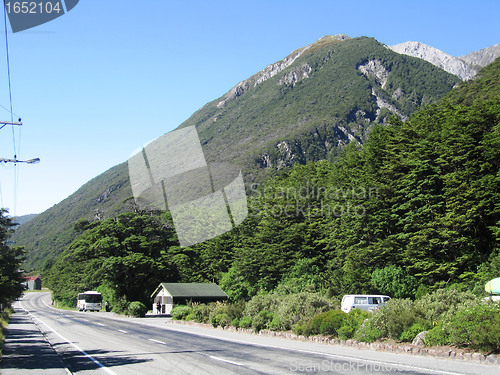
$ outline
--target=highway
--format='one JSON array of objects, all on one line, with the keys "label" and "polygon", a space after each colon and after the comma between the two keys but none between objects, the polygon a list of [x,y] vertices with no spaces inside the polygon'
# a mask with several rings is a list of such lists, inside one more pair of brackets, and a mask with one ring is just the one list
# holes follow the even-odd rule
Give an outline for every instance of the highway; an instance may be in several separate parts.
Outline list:
[{"label": "highway", "polygon": [[113,314],[58,310],[50,306],[51,300],[49,293],[26,293],[16,306],[28,313],[63,360],[69,373],[80,374],[207,374],[365,374],[399,373],[404,374],[439,374],[443,375],[466,374],[498,374],[499,366],[486,365],[422,357],[308,343],[207,329],[202,329],[203,333],[186,331],[173,324],[165,324],[166,318],[112,318]]}]

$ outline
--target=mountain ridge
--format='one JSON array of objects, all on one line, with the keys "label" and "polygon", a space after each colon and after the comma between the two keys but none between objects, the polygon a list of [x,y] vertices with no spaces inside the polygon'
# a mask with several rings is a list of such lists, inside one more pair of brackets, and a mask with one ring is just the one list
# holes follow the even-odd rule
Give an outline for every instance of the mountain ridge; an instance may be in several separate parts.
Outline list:
[{"label": "mountain ridge", "polygon": [[417,41],[410,41],[387,47],[398,53],[423,59],[448,72],[457,76],[464,81],[474,78],[480,69],[491,63],[500,56],[500,44],[496,44],[492,46],[484,48],[478,51],[474,51],[466,55],[459,57],[453,56],[436,48]]},{"label": "mountain ridge", "polygon": [[[394,52],[373,38],[363,37],[351,38],[341,34],[336,36],[326,36],[305,47],[299,48],[283,59],[270,65],[234,86],[228,93],[206,104],[178,127],[196,126],[207,162],[231,163],[244,171],[245,179],[248,183],[257,183],[276,173],[280,169],[287,168],[294,164],[323,159],[334,161],[348,142],[363,143],[373,124],[384,123],[389,116],[396,115],[404,119],[422,105],[434,102],[448,93],[460,81],[457,77],[423,60]],[[88,182],[67,198],[24,225],[14,234],[17,244],[26,246],[27,254],[26,268],[41,268],[68,245],[78,235],[73,229],[74,223],[81,219],[92,221],[138,209],[133,201],[126,162],[112,168]]]}]

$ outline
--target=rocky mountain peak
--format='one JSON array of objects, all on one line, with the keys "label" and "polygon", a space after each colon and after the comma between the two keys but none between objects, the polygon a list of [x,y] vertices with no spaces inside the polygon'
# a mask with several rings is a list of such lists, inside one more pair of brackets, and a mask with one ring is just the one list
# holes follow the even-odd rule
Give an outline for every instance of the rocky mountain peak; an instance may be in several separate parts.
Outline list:
[{"label": "rocky mountain peak", "polygon": [[423,59],[440,68],[448,72],[457,76],[461,79],[465,81],[473,78],[479,70],[492,62],[500,56],[500,44],[482,49],[461,57],[456,57],[446,53],[436,48],[432,47],[420,42],[410,41],[387,47],[395,52]]},{"label": "rocky mountain peak", "polygon": [[464,56],[460,57],[460,59],[473,66],[485,67],[497,59],[500,55],[500,43],[489,47],[481,49],[482,50],[472,52]]},{"label": "rocky mountain peak", "polygon": [[477,70],[462,60],[456,57],[446,53],[436,48],[432,47],[420,42],[411,41],[403,43],[388,47],[398,53],[407,55],[423,59],[440,68],[448,72],[457,76],[464,81],[473,78],[477,72]]},{"label": "rocky mountain peak", "polygon": [[275,63],[271,64],[250,78],[240,82],[235,86],[217,103],[217,107],[221,108],[225,106],[227,102],[245,93],[249,88],[258,86],[260,84],[275,76],[294,63],[296,59],[309,50],[314,51],[326,45],[350,39],[350,37],[344,34],[339,34],[335,35],[328,35],[324,36],[315,42],[311,44],[296,50],[283,59]]}]

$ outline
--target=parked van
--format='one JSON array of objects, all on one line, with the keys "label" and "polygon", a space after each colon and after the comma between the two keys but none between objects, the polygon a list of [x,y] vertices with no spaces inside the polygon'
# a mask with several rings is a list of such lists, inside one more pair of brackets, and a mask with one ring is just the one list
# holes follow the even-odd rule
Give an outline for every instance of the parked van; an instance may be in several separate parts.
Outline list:
[{"label": "parked van", "polygon": [[347,313],[353,309],[357,308],[368,311],[372,311],[377,309],[388,301],[391,297],[384,295],[345,295],[342,300],[341,305],[341,310]]}]

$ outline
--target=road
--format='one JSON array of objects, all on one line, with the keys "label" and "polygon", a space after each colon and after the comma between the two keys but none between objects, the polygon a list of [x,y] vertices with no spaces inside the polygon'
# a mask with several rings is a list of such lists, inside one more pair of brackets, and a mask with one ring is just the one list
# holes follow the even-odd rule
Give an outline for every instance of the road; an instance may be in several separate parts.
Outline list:
[{"label": "road", "polygon": [[302,342],[204,329],[203,333],[184,331],[165,323],[165,318],[112,318],[112,313],[96,313],[58,310],[50,306],[50,293],[27,293],[17,306],[27,311],[56,350],[71,373],[78,374],[190,374],[315,374],[319,373],[336,374],[377,374],[386,373],[451,375],[456,374],[498,374],[498,366],[469,363],[400,354],[386,353]]}]

